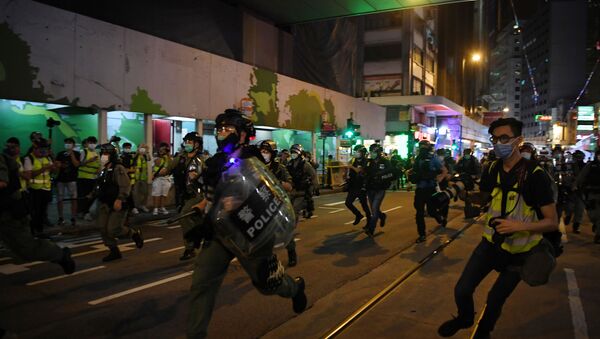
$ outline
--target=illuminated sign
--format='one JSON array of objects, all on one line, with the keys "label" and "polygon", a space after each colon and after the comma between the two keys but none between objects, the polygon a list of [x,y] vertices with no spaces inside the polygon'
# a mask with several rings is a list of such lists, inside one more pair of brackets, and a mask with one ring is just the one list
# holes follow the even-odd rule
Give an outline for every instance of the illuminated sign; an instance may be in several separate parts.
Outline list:
[{"label": "illuminated sign", "polygon": [[594,121],[594,111],[593,106],[579,106],[577,109],[578,113],[577,116],[577,120],[582,121]]},{"label": "illuminated sign", "polygon": [[535,115],[535,121],[552,121],[552,116],[548,115]]},{"label": "illuminated sign", "polygon": [[593,125],[578,125],[577,128],[578,131],[593,131],[594,127]]}]

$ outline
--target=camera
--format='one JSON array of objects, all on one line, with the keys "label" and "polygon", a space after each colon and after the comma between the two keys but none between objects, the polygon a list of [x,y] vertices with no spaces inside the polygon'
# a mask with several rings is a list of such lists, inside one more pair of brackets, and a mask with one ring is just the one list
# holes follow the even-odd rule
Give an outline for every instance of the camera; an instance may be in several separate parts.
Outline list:
[{"label": "camera", "polygon": [[467,192],[475,189],[475,182],[470,175],[464,173],[462,174],[455,174],[449,182],[447,187],[433,194],[428,203],[428,213],[439,222],[443,219],[441,215],[442,210],[448,207],[448,206],[452,200],[456,201],[459,199],[465,202],[465,209],[464,207],[465,218],[474,218],[481,214],[481,208],[472,205]]},{"label": "camera", "polygon": [[46,121],[46,127],[48,128],[52,128],[60,125],[62,123],[59,121],[57,121],[52,118],[48,118]]},{"label": "camera", "polygon": [[109,142],[113,143],[111,142],[117,143],[121,141],[121,138],[115,135],[113,136],[112,136]]},{"label": "camera", "polygon": [[491,228],[495,231],[493,235],[492,236],[492,241],[496,244],[502,244],[506,238],[511,236],[514,234],[512,233],[500,234],[496,231],[496,227],[500,224],[498,220],[499,219],[505,219],[501,217],[494,217],[489,220],[488,225]]}]

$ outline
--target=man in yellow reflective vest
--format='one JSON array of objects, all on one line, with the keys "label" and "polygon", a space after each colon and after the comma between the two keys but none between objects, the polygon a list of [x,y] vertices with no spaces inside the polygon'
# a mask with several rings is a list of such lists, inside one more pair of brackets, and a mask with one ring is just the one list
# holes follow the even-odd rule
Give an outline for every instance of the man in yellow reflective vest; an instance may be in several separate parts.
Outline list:
[{"label": "man in yellow reflective vest", "polygon": [[540,243],[544,232],[552,232],[558,230],[558,220],[550,180],[541,167],[521,157],[518,146],[523,142],[521,122],[513,118],[495,120],[490,126],[489,131],[496,156],[500,159],[490,165],[482,175],[480,186],[482,194],[486,195],[490,204],[485,221],[483,238],[480,244],[476,247],[455,287],[454,293],[458,311],[458,316],[442,324],[437,331],[441,337],[450,337],[461,329],[467,328],[473,325],[475,315],[473,297],[474,290],[484,278],[493,270],[499,271],[499,275],[487,297],[487,304],[473,338],[489,338],[505,302],[521,280],[521,274],[519,268],[532,249]]},{"label": "man in yellow reflective vest", "polygon": [[[100,172],[100,164],[99,157],[96,151],[97,140],[95,136],[90,136],[81,143],[83,145],[80,158],[80,164],[78,168],[77,191],[77,197],[87,197],[94,189],[97,177]],[[86,219],[91,220],[89,214],[89,210],[93,201],[87,200],[81,200],[78,205],[79,213],[82,218],[85,214]]]},{"label": "man in yellow reflective vest", "polygon": [[134,177],[135,182],[132,188],[132,194],[134,203],[134,207],[132,211],[133,214],[138,214],[140,209],[141,211],[148,213],[149,211],[146,205],[148,198],[148,162],[150,161],[150,157],[148,154],[148,148],[146,144],[142,143],[138,147],[137,153],[133,159]]},{"label": "man in yellow reflective vest", "polygon": [[29,185],[31,213],[31,228],[32,234],[39,236],[43,234],[43,227],[47,220],[48,205],[51,200],[51,172],[54,171],[55,167],[49,155],[49,150],[50,146],[46,139],[41,138],[33,146],[32,152],[24,158],[23,166],[24,168],[24,177],[29,181]]}]

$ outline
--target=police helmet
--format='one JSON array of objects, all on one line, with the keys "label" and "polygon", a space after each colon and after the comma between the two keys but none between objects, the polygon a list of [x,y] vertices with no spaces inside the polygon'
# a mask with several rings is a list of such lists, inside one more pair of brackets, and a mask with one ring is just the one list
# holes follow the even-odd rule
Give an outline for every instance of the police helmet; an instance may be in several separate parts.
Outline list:
[{"label": "police helmet", "polygon": [[364,154],[368,153],[367,152],[367,150],[365,146],[363,145],[356,145],[354,148],[354,152],[360,152]]},{"label": "police helmet", "polygon": [[420,149],[423,148],[430,149],[432,147],[430,142],[427,140],[421,140],[420,142],[419,140],[418,146]]},{"label": "police helmet", "polygon": [[381,145],[377,143],[373,143],[375,144],[371,144],[369,148],[369,152],[373,154],[379,154],[383,152],[383,149]]},{"label": "police helmet", "polygon": [[537,150],[536,151],[536,147],[533,144],[529,142],[526,142],[522,144],[519,149],[521,152],[527,150],[528,150],[533,154],[535,154]]},{"label": "police helmet", "polygon": [[184,136],[183,141],[190,141],[199,143],[199,148],[203,148],[203,137],[197,132],[189,132]]},{"label": "police helmet", "polygon": [[238,110],[234,109],[226,109],[224,112],[218,115],[215,121],[217,129],[221,127],[229,125],[234,126],[239,135],[243,131],[245,131],[247,135],[246,143],[251,139],[255,138],[256,132],[252,120],[251,120]]},{"label": "police helmet", "polygon": [[116,155],[116,149],[114,145],[110,143],[106,143],[98,146],[96,147],[100,149],[100,152],[105,153],[111,154],[115,153]]},{"label": "police helmet", "polygon": [[300,144],[293,144],[290,149],[290,153],[295,153],[299,154],[299,155],[303,153],[304,150],[302,145]]},{"label": "police helmet", "polygon": [[259,145],[259,149],[262,150],[266,150],[268,151],[275,157],[277,153],[277,145],[275,141],[269,139],[262,141]]}]

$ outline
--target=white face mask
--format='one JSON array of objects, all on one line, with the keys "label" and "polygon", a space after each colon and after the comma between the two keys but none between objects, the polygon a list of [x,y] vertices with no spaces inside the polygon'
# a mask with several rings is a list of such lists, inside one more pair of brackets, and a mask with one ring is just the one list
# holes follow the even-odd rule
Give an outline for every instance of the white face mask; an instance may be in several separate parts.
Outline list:
[{"label": "white face mask", "polygon": [[531,153],[527,152],[521,152],[521,156],[526,159],[529,160],[531,159]]},{"label": "white face mask", "polygon": [[64,146],[66,150],[70,150],[73,149],[73,145],[69,143],[70,144],[64,144]]},{"label": "white face mask", "polygon": [[131,149],[130,148],[127,148],[123,149],[123,152],[126,153],[130,153],[131,151]]},{"label": "white face mask", "polygon": [[96,144],[88,144],[88,149],[93,150],[91,151],[95,150],[96,146]]},{"label": "white face mask", "polygon": [[138,151],[140,154],[144,154],[146,153],[146,149],[144,148],[139,148]]},{"label": "white face mask", "polygon": [[110,158],[109,155],[101,155],[100,160],[102,166],[104,166],[108,163]]},{"label": "white face mask", "polygon": [[267,152],[261,152],[261,154],[266,163],[269,163],[271,159],[271,154]]},{"label": "white face mask", "polygon": [[296,153],[292,153],[291,155],[291,159],[295,160],[296,159],[298,158],[298,154]]}]

